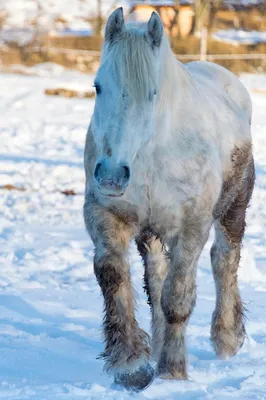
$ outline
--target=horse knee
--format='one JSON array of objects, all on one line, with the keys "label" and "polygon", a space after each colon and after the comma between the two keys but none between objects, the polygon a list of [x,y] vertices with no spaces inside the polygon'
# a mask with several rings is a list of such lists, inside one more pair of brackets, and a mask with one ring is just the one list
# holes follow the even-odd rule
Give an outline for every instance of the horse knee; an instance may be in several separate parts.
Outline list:
[{"label": "horse knee", "polygon": [[162,307],[166,321],[170,324],[185,324],[188,320],[192,312],[192,306],[191,308],[188,312],[184,310],[176,309],[173,307],[175,306],[162,302]]},{"label": "horse knee", "polygon": [[118,290],[120,286],[123,282],[125,278],[122,273],[120,265],[122,259],[115,254],[109,253],[101,253],[96,252],[94,259],[94,272],[98,283],[102,289],[103,295],[109,293],[109,295],[114,295]]},{"label": "horse knee", "polygon": [[195,305],[196,298],[194,281],[186,285],[182,284],[172,284],[170,287],[168,279],[167,279],[164,286],[161,301],[161,306],[165,316],[166,320],[169,324],[185,324],[188,320],[192,312]]},{"label": "horse knee", "polygon": [[123,282],[123,278],[121,274],[113,265],[109,263],[104,263],[100,268],[98,263],[94,267],[95,275],[104,295],[107,294],[107,290],[109,293],[109,295],[113,295],[118,291],[120,286]]}]

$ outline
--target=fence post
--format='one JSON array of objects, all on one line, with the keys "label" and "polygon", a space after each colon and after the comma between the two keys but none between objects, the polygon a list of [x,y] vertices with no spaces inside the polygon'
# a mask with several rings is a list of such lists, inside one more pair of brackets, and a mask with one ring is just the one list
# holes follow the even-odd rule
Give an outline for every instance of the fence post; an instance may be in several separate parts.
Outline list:
[{"label": "fence post", "polygon": [[205,27],[203,27],[201,31],[200,48],[200,60],[202,61],[206,61],[207,57],[207,28]]}]

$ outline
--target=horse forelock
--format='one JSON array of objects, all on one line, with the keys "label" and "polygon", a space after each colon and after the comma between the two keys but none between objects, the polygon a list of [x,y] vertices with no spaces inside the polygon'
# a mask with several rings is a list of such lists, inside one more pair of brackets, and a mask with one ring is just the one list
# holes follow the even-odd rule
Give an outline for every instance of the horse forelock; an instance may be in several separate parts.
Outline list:
[{"label": "horse forelock", "polygon": [[123,88],[134,98],[139,101],[148,99],[151,91],[157,90],[158,81],[157,72],[156,54],[150,45],[147,39],[145,30],[141,23],[137,26],[133,25],[127,26],[123,32],[113,41],[108,41],[105,45],[103,57],[103,62],[108,61],[113,71]]}]

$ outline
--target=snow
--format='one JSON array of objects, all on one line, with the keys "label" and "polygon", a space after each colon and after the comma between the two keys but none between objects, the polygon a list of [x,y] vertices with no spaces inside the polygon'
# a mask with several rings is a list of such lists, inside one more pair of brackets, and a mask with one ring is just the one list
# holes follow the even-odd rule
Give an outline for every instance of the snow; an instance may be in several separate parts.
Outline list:
[{"label": "snow", "polygon": [[[44,1],[28,0],[0,0],[0,10],[7,12],[7,18],[4,24],[4,27],[24,27],[32,24],[32,22],[37,20],[38,28],[49,29],[54,26],[54,21],[58,18],[62,19],[66,22],[66,26],[70,28],[82,29],[87,25],[88,29],[92,28],[87,20],[97,16],[97,0],[48,0]],[[115,1],[109,0],[102,0],[102,13],[106,16],[111,11]],[[121,5],[128,9],[128,4],[126,0],[121,0],[123,1],[117,2],[117,6]],[[62,22],[57,22],[58,26],[62,25]]]},{"label": "snow", "polygon": [[[100,290],[93,273],[93,246],[84,228],[82,213],[84,184],[83,153],[86,130],[93,110],[93,99],[73,99],[45,96],[44,91],[47,87],[70,85],[89,89],[93,82],[93,77],[48,64],[36,67],[27,74],[0,74],[1,117],[0,122],[1,145],[0,156],[0,186],[7,184],[23,187],[26,191],[14,191],[0,190],[0,271],[0,399],[11,400],[73,400],[182,399],[212,400],[239,399],[243,400],[266,399],[266,198],[266,75],[243,75],[242,79],[252,95],[254,110],[252,125],[257,176],[256,186],[251,206],[248,212],[248,223],[239,276],[240,290],[247,309],[247,320],[246,325],[248,338],[238,355],[227,361],[217,360],[210,342],[210,321],[215,302],[214,287],[209,258],[212,235],[205,248],[199,263],[197,282],[198,288],[197,304],[187,330],[187,342],[189,358],[189,382],[157,380],[143,393],[132,395],[113,386],[112,378],[102,373],[103,362],[95,359],[103,348],[101,322],[103,305]],[[138,320],[143,328],[150,332],[150,314],[142,288],[143,267],[133,245],[131,251],[132,277],[138,296]],[[65,196],[59,191],[72,188],[78,196]]]},{"label": "snow", "polygon": [[[38,28],[47,29],[54,28],[54,21],[58,18],[65,21],[65,24],[59,21],[55,24],[60,28],[62,25],[71,29],[83,29],[88,24],[87,28],[91,29],[88,19],[97,17],[97,0],[21,0],[0,0],[0,12],[7,13],[7,18],[3,27],[15,28],[28,26],[37,21]],[[102,12],[104,16],[108,15],[114,7],[123,6],[126,14],[129,10],[129,8],[135,4],[142,2],[141,0],[122,0],[115,2],[112,0],[102,0]],[[234,3],[247,5],[250,4],[259,4],[263,0],[243,0],[235,2],[231,0],[226,1],[229,5]],[[175,0],[149,0],[148,3],[154,5],[173,5]],[[179,4],[193,3],[193,0],[181,0]]]},{"label": "snow", "polygon": [[229,29],[227,30],[220,30],[216,32],[212,35],[213,38],[217,40],[229,43],[236,45],[245,44],[255,44],[262,43],[266,42],[266,31],[246,31],[239,29],[240,30],[234,29]]},{"label": "snow", "polygon": [[[74,22],[71,27],[72,28],[61,29],[56,31],[52,31],[49,36],[91,36],[93,33],[91,26],[84,22],[80,23],[79,21],[74,21]],[[77,25],[77,28],[74,27]]]},{"label": "snow", "polygon": [[16,43],[20,46],[24,46],[31,43],[34,40],[35,36],[35,31],[33,28],[27,27],[29,28],[8,28],[0,30],[0,44]]}]

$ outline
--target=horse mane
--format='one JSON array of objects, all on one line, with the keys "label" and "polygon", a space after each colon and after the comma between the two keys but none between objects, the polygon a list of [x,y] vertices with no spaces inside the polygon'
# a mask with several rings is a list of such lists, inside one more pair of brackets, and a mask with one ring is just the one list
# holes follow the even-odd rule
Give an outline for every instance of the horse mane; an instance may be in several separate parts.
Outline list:
[{"label": "horse mane", "polygon": [[127,92],[137,100],[140,101],[147,100],[151,91],[156,90],[157,81],[158,79],[155,60],[156,56],[159,56],[148,41],[145,28],[147,24],[141,23],[128,23],[118,38],[105,44],[103,55],[103,61],[110,61],[113,69],[117,75],[121,82],[122,86],[127,88]]}]

